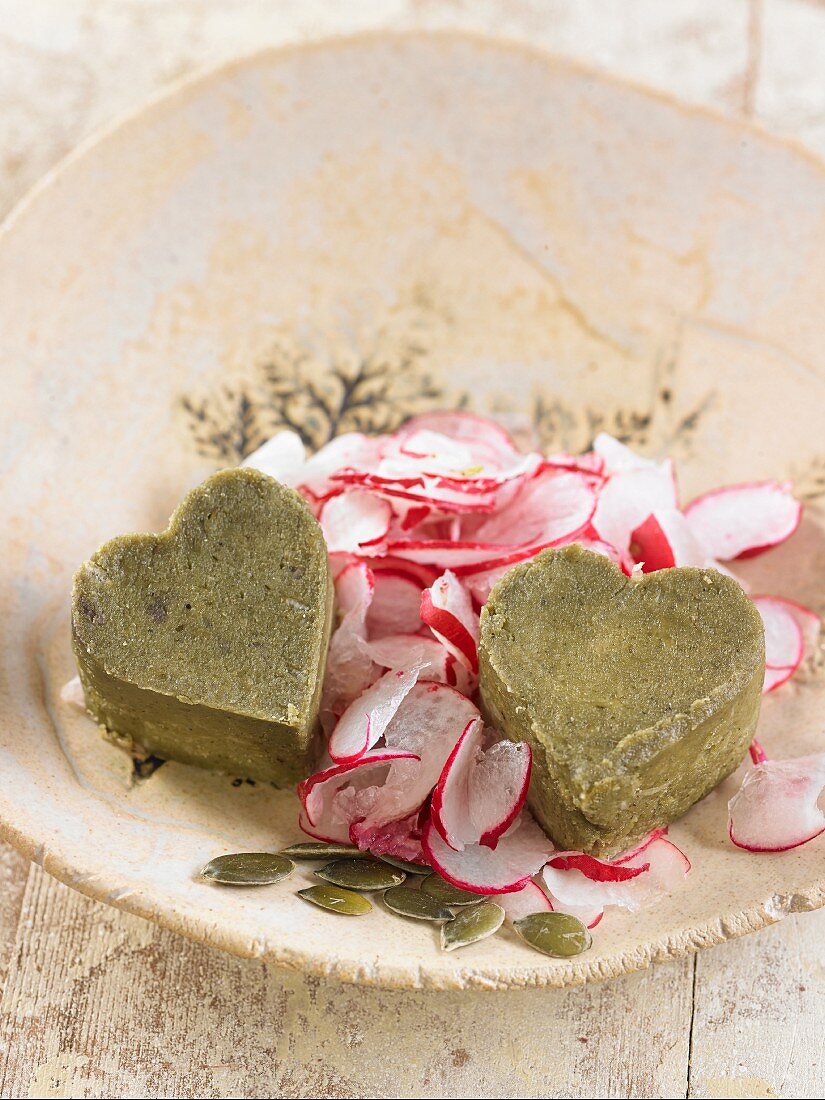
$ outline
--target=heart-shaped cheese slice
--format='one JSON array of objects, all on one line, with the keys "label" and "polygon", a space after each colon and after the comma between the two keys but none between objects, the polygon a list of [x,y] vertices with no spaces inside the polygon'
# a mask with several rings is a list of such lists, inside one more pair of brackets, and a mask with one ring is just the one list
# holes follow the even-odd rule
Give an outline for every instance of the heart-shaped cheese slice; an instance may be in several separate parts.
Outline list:
[{"label": "heart-shaped cheese slice", "polygon": [[222,471],[191,492],[175,511],[166,530],[158,535],[128,535],[106,542],[76,574],[72,602],[73,643],[87,706],[111,739],[136,753],[148,753],[234,775],[270,781],[280,786],[292,785],[310,770],[315,747],[320,692],[330,628],[332,592],[325,542],[318,524],[298,494],[251,468]]},{"label": "heart-shaped cheese slice", "polygon": [[609,856],[625,849],[653,829],[667,825],[707,794],[740,763],[757,726],[764,670],[764,632],[758,612],[734,580],[712,569],[672,568],[630,579],[606,558],[573,545],[560,550],[549,550],[508,572],[493,589],[481,618],[480,687],[485,715],[511,739],[528,741],[534,751],[529,803],[538,820],[559,847]]}]

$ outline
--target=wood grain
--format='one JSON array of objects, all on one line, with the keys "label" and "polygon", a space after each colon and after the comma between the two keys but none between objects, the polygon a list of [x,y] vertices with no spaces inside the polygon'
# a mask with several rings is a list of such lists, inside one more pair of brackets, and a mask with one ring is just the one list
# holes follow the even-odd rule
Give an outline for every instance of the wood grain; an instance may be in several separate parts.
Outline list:
[{"label": "wood grain", "polygon": [[690,1084],[690,1097],[821,1097],[825,1080],[825,910],[791,917],[753,937],[736,940],[697,956]]},{"label": "wood grain", "polygon": [[220,954],[80,896],[33,868],[28,884],[14,948],[17,960],[0,1007],[3,1047],[9,1056],[0,1080],[1,1096],[360,1097],[387,1096],[648,1096],[685,1095],[693,960],[684,959],[609,984],[559,991],[538,989],[500,993],[436,993],[388,992],[324,982]]},{"label": "wood grain", "polygon": [[11,959],[23,901],[24,892],[30,868],[29,861],[25,859],[7,844],[0,842],[0,995],[4,988]]}]

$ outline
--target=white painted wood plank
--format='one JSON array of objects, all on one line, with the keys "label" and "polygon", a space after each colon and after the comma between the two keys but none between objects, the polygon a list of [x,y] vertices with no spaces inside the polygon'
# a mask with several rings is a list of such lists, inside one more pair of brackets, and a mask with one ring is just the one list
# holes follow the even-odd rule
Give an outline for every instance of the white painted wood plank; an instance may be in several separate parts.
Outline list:
[{"label": "white painted wood plank", "polygon": [[690,1097],[821,1097],[825,1088],[825,911],[795,915],[758,934],[730,942],[697,956],[690,1086]]},{"label": "white painted wood plank", "polygon": [[23,900],[24,891],[29,872],[29,862],[22,857],[7,844],[0,842],[0,994],[4,987],[14,943]]},{"label": "white painted wood plank", "polygon": [[648,1097],[685,1095],[693,960],[686,959],[606,985],[566,990],[523,990],[510,993],[419,993],[372,990],[320,981],[222,955],[86,899],[50,879],[36,867],[29,878],[6,993],[0,1005],[2,1041],[8,1054],[0,1095],[201,1097],[214,1095],[291,1097],[474,1096]]}]

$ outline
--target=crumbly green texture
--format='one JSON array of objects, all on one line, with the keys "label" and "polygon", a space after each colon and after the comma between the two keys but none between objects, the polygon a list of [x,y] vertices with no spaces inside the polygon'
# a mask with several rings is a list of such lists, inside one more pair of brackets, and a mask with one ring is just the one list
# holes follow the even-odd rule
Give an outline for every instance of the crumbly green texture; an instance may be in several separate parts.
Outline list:
[{"label": "crumbly green texture", "polygon": [[73,646],[88,708],[112,740],[136,754],[148,753],[226,773],[290,786],[306,774],[314,757],[320,695],[331,621],[332,589],[325,543],[318,523],[297,493],[251,468],[220,471],[190,493],[173,514],[167,529],[159,535],[128,535],[108,541],[76,572],[72,602]]},{"label": "crumbly green texture", "polygon": [[764,632],[759,614],[735,581],[713,569],[673,568],[630,580],[608,559],[574,546],[548,551],[507,573],[492,591],[481,618],[480,689],[485,715],[512,740],[526,740],[534,751],[529,803],[538,820],[559,847],[606,856],[622,851],[655,828],[669,824],[710,791],[740,763],[753,736],[759,712],[764,669]]}]

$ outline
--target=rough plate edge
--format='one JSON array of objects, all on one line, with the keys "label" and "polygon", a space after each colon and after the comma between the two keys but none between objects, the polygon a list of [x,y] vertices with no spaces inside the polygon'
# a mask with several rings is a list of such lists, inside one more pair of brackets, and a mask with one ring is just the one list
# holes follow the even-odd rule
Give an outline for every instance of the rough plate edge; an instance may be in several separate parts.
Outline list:
[{"label": "rough plate edge", "polygon": [[[266,941],[227,937],[220,944],[187,927],[188,919],[174,913],[158,912],[149,898],[102,878],[96,873],[80,874],[59,857],[50,855],[46,843],[0,819],[0,837],[57,880],[93,900],[100,901],[200,943],[243,958],[255,959],[283,968],[348,983],[392,990],[499,990],[538,987],[560,988],[604,981],[642,970],[655,963],[676,959],[765,928],[794,913],[825,908],[825,876],[802,891],[767,897],[757,907],[720,915],[699,927],[670,935],[662,942],[600,964],[570,963],[538,970],[530,967],[504,969],[463,967],[446,974],[433,974],[427,967],[378,969],[342,963],[319,964],[315,955],[281,949]],[[0,249],[30,208],[73,166],[113,136],[141,123],[147,114],[164,111],[174,101],[201,86],[271,58],[275,60],[295,54],[343,48],[356,44],[421,41],[463,42],[499,52],[518,52],[552,67],[625,90],[676,109],[684,116],[707,119],[737,135],[746,134],[794,153],[825,177],[825,161],[795,138],[776,135],[754,120],[732,117],[709,105],[688,103],[664,91],[535,46],[517,38],[454,29],[397,31],[378,30],[263,48],[215,65],[203,66],[171,83],[139,105],[92,132],[52,167],[15,204],[0,224]]]}]

